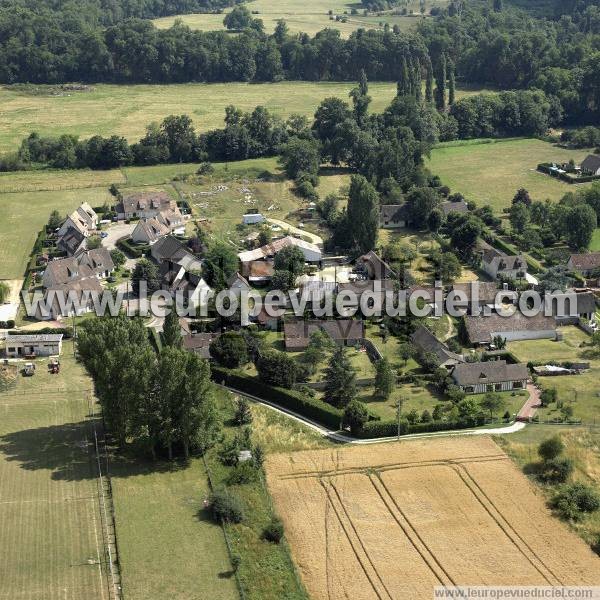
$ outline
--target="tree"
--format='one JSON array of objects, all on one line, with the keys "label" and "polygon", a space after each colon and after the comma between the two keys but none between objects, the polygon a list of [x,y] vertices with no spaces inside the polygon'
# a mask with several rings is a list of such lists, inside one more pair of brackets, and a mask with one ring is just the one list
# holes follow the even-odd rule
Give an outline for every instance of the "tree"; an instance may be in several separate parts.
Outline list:
[{"label": "tree", "polygon": [[296,382],[298,375],[298,366],[294,359],[282,352],[274,351],[262,353],[257,362],[256,366],[260,380],[270,385],[280,387],[291,389]]},{"label": "tree", "polygon": [[158,268],[155,264],[147,259],[142,258],[137,262],[132,275],[132,285],[134,293],[139,297],[142,282],[146,282],[148,294],[152,294],[156,291],[160,289],[160,282]]},{"label": "tree", "polygon": [[544,293],[550,293],[558,291],[564,291],[572,285],[573,281],[568,269],[563,264],[548,268],[539,278],[539,290]]},{"label": "tree", "polygon": [[249,28],[252,24],[252,14],[245,5],[238,5],[233,8],[232,11],[227,14],[223,20],[223,23],[228,30],[235,30],[240,31]]},{"label": "tree", "polygon": [[205,256],[204,267],[204,276],[208,284],[217,289],[225,289],[227,280],[237,272],[239,260],[235,249],[230,245],[224,241],[215,241],[210,246]]},{"label": "tree", "polygon": [[285,247],[275,255],[274,264],[275,270],[286,271],[290,273],[294,279],[299,276],[304,272],[305,258],[301,249],[293,245]]},{"label": "tree", "polygon": [[512,200],[512,204],[520,204],[518,203],[524,204],[528,209],[532,204],[532,200],[530,195],[528,191],[524,188],[520,188],[516,193]]},{"label": "tree", "polygon": [[437,268],[437,274],[440,280],[446,284],[451,283],[459,277],[460,277],[462,270],[462,265],[454,253],[450,252],[441,254]]},{"label": "tree", "polygon": [[551,502],[551,506],[558,511],[562,517],[569,520],[578,521],[582,519],[584,513],[591,513],[600,509],[600,498],[595,490],[584,483],[577,482],[563,487],[554,497]]},{"label": "tree", "polygon": [[511,205],[510,210],[510,222],[513,230],[518,233],[522,233],[527,227],[530,221],[530,214],[529,210],[525,204],[521,202],[518,202]]},{"label": "tree", "polygon": [[269,523],[263,531],[262,538],[270,542],[278,544],[283,537],[284,533],[284,528],[282,523],[280,519],[273,517]]},{"label": "tree", "polygon": [[353,436],[358,436],[368,420],[368,411],[365,404],[353,398],[346,406],[344,410],[342,423],[344,427],[349,426]]},{"label": "tree", "polygon": [[455,73],[455,67],[453,61],[448,61],[448,67],[449,71],[448,78],[448,102],[449,106],[454,105],[456,96]]},{"label": "tree", "polygon": [[452,245],[458,252],[468,253],[472,250],[482,232],[482,225],[480,220],[474,217],[470,216],[452,230],[450,237]]},{"label": "tree", "polygon": [[493,418],[495,413],[497,413],[505,409],[506,403],[505,399],[500,394],[494,393],[487,393],[481,401],[481,405],[485,410],[489,410],[491,419]]},{"label": "tree", "polygon": [[494,12],[498,13],[502,12],[503,8],[503,0],[493,0],[493,6]]},{"label": "tree", "polygon": [[323,100],[317,109],[312,128],[317,138],[321,143],[323,148],[322,155],[323,159],[330,159],[332,163],[337,164],[340,159],[342,154],[338,135],[339,127],[347,121],[352,121],[353,115],[347,103],[338,98],[332,97]]},{"label": "tree", "polygon": [[234,420],[237,425],[248,425],[252,423],[253,417],[249,401],[245,397],[241,397],[236,400]]},{"label": "tree", "polygon": [[546,407],[553,402],[556,402],[558,398],[558,392],[556,388],[544,388],[541,393],[540,396],[541,406]]},{"label": "tree", "polygon": [[433,103],[434,99],[434,78],[433,67],[429,55],[427,55],[426,70],[425,98],[427,103]]},{"label": "tree", "polygon": [[444,217],[442,211],[435,207],[429,214],[427,218],[427,225],[429,230],[434,233],[437,233],[441,227],[443,223]]},{"label": "tree", "polygon": [[446,109],[446,90],[447,68],[447,63],[445,54],[442,53],[439,60],[436,76],[435,102],[437,110],[442,111]]},{"label": "tree", "polygon": [[181,333],[181,326],[179,322],[179,317],[174,306],[166,316],[163,325],[163,331],[162,340],[164,346],[175,348],[181,348],[183,344],[183,341]]},{"label": "tree", "polygon": [[324,400],[330,404],[338,408],[345,407],[356,395],[355,372],[351,364],[343,347],[339,346],[334,353],[325,372],[325,380],[326,384],[324,394]]},{"label": "tree", "polygon": [[317,176],[320,163],[320,152],[317,140],[295,137],[291,137],[288,142],[281,147],[280,152],[280,160],[287,176],[291,179],[295,179],[302,173],[306,173]]},{"label": "tree", "polygon": [[53,231],[54,230],[58,228],[61,224],[63,220],[58,211],[58,210],[54,209],[51,213],[49,218],[48,221],[48,228]]},{"label": "tree", "polygon": [[416,355],[416,349],[413,344],[406,342],[399,344],[398,349],[400,358],[403,360],[405,368],[410,359]]},{"label": "tree", "polygon": [[118,269],[123,266],[126,262],[126,257],[123,252],[122,252],[116,248],[110,251],[110,255],[116,268]]},{"label": "tree", "polygon": [[375,248],[379,226],[379,198],[375,189],[362,175],[353,175],[351,179],[347,211],[347,219],[353,246],[363,254]]},{"label": "tree", "polygon": [[352,89],[349,96],[352,98],[354,109],[354,117],[357,123],[360,125],[364,124],[368,113],[368,107],[372,99],[368,94],[368,86],[367,77],[364,68],[360,70],[358,86]]},{"label": "tree", "polygon": [[567,215],[565,237],[569,246],[573,249],[583,249],[588,247],[591,241],[594,232],[597,226],[597,219],[596,212],[589,205],[577,205],[570,210]]},{"label": "tree", "polygon": [[419,229],[424,228],[427,224],[430,213],[439,206],[440,202],[439,196],[433,188],[429,187],[420,187],[412,189],[406,198],[412,223]]},{"label": "tree", "polygon": [[275,270],[271,279],[271,289],[276,290],[287,291],[293,288],[295,283],[296,279],[290,271],[284,270]]},{"label": "tree", "polygon": [[208,504],[214,520],[219,524],[223,521],[233,523],[239,523],[243,521],[244,517],[243,505],[240,499],[233,493],[225,489],[220,489],[215,491],[210,495]]},{"label": "tree", "polygon": [[395,384],[395,377],[390,364],[387,358],[383,358],[376,362],[375,395],[384,399],[388,399],[394,388]]},{"label": "tree", "polygon": [[562,483],[566,482],[574,471],[574,464],[572,460],[566,457],[558,457],[543,462],[539,476],[542,481],[549,483]]},{"label": "tree", "polygon": [[11,289],[7,282],[3,282],[5,281],[0,281],[0,304],[4,304],[5,303],[9,300],[10,296]]},{"label": "tree", "polygon": [[564,445],[559,435],[556,435],[541,442],[538,447],[538,453],[542,460],[546,461],[554,459],[561,455],[564,450]]},{"label": "tree", "polygon": [[227,368],[237,368],[249,362],[248,348],[244,336],[238,332],[230,331],[221,335],[212,341],[209,347],[210,356],[221,365]]}]

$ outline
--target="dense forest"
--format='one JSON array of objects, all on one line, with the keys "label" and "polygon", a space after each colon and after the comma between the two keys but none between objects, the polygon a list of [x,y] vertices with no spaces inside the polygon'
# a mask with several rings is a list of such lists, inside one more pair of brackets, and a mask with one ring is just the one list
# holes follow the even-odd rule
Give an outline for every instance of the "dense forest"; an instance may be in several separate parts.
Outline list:
[{"label": "dense forest", "polygon": [[292,80],[354,80],[362,68],[370,81],[403,79],[405,64],[423,80],[455,77],[463,83],[490,86],[500,89],[540,89],[566,123],[595,123],[600,115],[600,80],[597,67],[600,61],[600,0],[585,0],[557,3],[559,14],[569,5],[568,13],[543,20],[527,14],[500,0],[452,1],[446,10],[436,10],[436,16],[423,20],[413,33],[402,33],[396,29],[357,31],[345,41],[335,29],[326,29],[313,36],[289,33],[284,22],[280,22],[273,35],[267,35],[245,7],[246,21],[238,33],[193,31],[178,22],[171,29],[157,30],[151,22],[138,17],[195,9],[200,0],[134,0],[127,2],[96,0],[74,0],[70,2],[22,0],[0,0],[0,83],[26,82],[51,83],[74,81],[107,82],[265,81]]}]

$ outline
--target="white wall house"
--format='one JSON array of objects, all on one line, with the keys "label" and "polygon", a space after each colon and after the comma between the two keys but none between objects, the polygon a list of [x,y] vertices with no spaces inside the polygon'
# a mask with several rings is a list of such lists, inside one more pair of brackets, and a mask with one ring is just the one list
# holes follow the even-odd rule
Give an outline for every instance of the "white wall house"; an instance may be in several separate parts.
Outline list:
[{"label": "white wall house", "polygon": [[459,388],[467,394],[476,394],[505,391],[518,390],[526,388],[529,375],[527,366],[523,364],[509,364],[503,360],[457,364],[452,371],[452,377]]},{"label": "white wall house", "polygon": [[62,348],[62,344],[63,334],[40,334],[20,335],[8,335],[5,342],[5,348],[6,356],[13,358],[29,356],[51,356],[60,355]]},{"label": "white wall house", "polygon": [[515,280],[526,278],[528,266],[525,257],[521,255],[512,256],[504,254],[495,249],[491,248],[483,251],[482,256],[482,268],[492,279],[496,279],[501,276]]}]

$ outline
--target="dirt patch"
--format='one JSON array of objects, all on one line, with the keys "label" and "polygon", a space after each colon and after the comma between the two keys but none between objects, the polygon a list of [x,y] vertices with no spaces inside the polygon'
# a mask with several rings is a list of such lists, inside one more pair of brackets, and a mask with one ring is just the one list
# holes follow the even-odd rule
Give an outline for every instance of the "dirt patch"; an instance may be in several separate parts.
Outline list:
[{"label": "dirt patch", "polygon": [[283,520],[294,558],[311,598],[324,599],[353,597],[361,599],[432,598],[432,587],[439,585],[589,585],[599,584],[600,562],[587,545],[553,517],[527,480],[490,438],[442,438],[379,445],[269,456],[267,463],[267,479],[278,512]]}]

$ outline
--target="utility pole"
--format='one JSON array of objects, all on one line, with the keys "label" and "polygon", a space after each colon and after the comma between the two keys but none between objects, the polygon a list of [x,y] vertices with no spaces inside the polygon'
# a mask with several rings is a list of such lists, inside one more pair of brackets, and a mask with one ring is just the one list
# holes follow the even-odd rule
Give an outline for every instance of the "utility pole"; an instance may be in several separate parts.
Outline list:
[{"label": "utility pole", "polygon": [[397,439],[400,440],[401,434],[401,412],[403,403],[403,399],[401,396],[397,401]]}]

